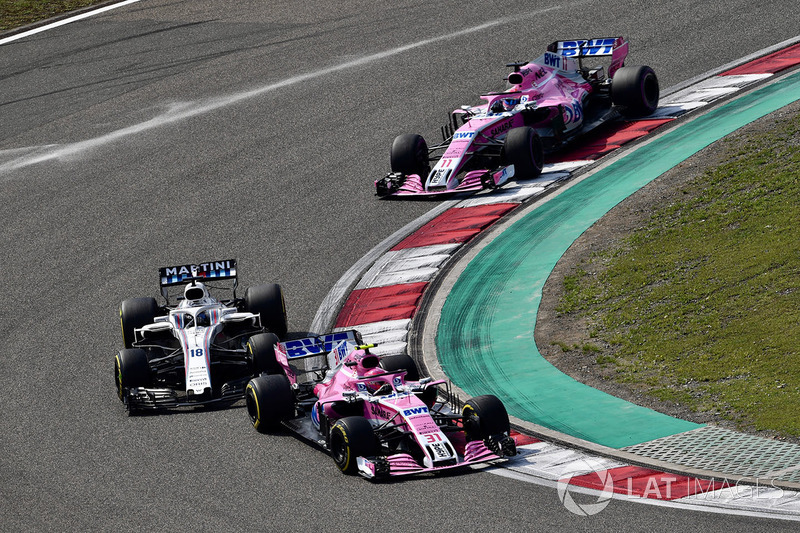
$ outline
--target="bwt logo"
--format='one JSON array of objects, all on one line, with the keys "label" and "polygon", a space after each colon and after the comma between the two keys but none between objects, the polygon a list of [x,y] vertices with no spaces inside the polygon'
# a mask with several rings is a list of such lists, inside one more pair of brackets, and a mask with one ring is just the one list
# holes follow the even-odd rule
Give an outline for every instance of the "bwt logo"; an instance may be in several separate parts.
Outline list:
[{"label": "bwt logo", "polygon": [[426,407],[418,407],[416,408],[412,408],[403,410],[403,415],[407,417],[407,416],[411,416],[415,415],[428,413],[428,408]]},{"label": "bwt logo", "polygon": [[470,139],[474,137],[475,133],[476,132],[457,132],[453,135],[454,140],[465,139]]},{"label": "bwt logo", "polygon": [[555,54],[549,53],[545,53],[544,58],[544,62],[546,66],[552,66],[550,67],[560,68],[561,64],[561,57]]},{"label": "bwt logo", "polygon": [[324,353],[324,346],[321,345],[316,338],[306,338],[297,340],[287,341],[285,344],[288,358],[301,357],[307,355]]}]

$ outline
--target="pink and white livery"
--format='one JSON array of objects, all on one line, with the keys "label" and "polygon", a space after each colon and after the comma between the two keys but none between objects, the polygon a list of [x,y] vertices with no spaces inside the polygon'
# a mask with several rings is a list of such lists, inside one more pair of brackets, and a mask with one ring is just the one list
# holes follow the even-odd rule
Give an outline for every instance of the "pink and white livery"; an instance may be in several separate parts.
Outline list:
[{"label": "pink and white livery", "polygon": [[[275,374],[264,374],[251,380],[246,389],[247,410],[254,427],[263,433],[273,430],[281,424],[328,451],[341,471],[347,474],[360,474],[370,479],[444,470],[496,460],[516,454],[515,440],[511,437],[507,412],[499,399],[490,395],[479,396],[463,403],[458,409],[445,381],[434,381],[430,378],[420,379],[414,360],[406,355],[385,356],[381,358],[369,352],[370,346],[360,346],[357,331],[348,331],[277,343],[274,350],[276,360],[283,372]],[[440,401],[438,386],[448,388],[441,394],[448,400]]]},{"label": "pink and white livery", "polygon": [[[616,117],[618,111],[627,116],[647,116],[657,109],[659,97],[658,80],[653,70],[646,66],[624,66],[629,43],[621,37],[553,42],[542,56],[529,63],[508,63],[515,70],[507,76],[509,87],[506,91],[481,95],[482,105],[464,106],[451,113],[449,123],[442,128],[442,142],[429,148],[424,138],[416,134],[404,134],[395,138],[391,150],[391,174],[374,182],[378,196],[431,195],[500,187],[510,178],[529,179],[537,177],[542,171],[545,153],[559,148],[580,135]],[[608,67],[601,64],[584,65],[604,57]]]}]

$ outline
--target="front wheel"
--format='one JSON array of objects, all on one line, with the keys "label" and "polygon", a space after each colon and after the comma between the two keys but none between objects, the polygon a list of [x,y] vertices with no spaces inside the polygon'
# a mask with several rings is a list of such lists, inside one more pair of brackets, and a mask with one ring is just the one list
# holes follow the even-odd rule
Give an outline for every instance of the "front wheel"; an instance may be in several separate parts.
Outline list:
[{"label": "front wheel", "polygon": [[504,142],[501,159],[505,165],[514,164],[514,176],[523,179],[534,179],[541,174],[544,164],[544,151],[541,139],[533,128],[526,126],[512,129],[508,133]]},{"label": "front wheel", "polygon": [[358,472],[357,457],[370,457],[378,454],[378,443],[373,428],[367,419],[361,416],[352,416],[337,420],[333,425],[330,431],[329,444],[331,454],[338,468],[345,474],[354,474]]},{"label": "front wheel", "polygon": [[151,371],[145,350],[136,348],[119,350],[115,358],[115,366],[114,370],[117,393],[120,400],[124,400],[125,395],[128,389],[140,387],[148,387],[151,383]]},{"label": "front wheel", "polygon": [[151,297],[144,298],[132,298],[124,300],[120,306],[119,312],[123,338],[123,343],[126,348],[131,348],[134,341],[134,329],[140,328],[145,325],[153,323],[155,317],[159,312],[159,308],[155,299]]},{"label": "front wheel", "polygon": [[294,409],[294,398],[288,378],[284,375],[262,375],[249,381],[245,393],[247,412],[255,429],[262,433],[268,432],[277,428],[282,421],[290,419]]},{"label": "front wheel", "polygon": [[391,166],[392,172],[399,172],[405,175],[418,174],[423,181],[430,172],[430,166],[428,148],[427,144],[423,137],[417,134],[403,134],[395,138],[392,145],[390,154]]},{"label": "front wheel", "polygon": [[503,404],[495,395],[483,395],[471,399],[465,402],[462,411],[464,429],[468,441],[483,440],[502,434],[507,435],[510,431],[510,425],[507,412]]},{"label": "front wheel", "polygon": [[611,86],[611,94],[613,103],[621,108],[622,113],[629,116],[645,116],[651,114],[656,110],[659,100],[659,85],[655,72],[648,66],[620,67],[614,74]]}]

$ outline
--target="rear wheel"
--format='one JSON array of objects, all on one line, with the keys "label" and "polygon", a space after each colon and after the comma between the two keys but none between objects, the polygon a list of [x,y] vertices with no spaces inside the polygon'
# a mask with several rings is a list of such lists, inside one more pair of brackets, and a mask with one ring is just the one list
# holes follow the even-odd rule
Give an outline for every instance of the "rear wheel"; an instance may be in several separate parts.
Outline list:
[{"label": "rear wheel", "polygon": [[659,98],[659,86],[655,71],[647,66],[620,67],[614,74],[611,86],[611,94],[613,103],[621,108],[623,114],[631,116],[644,116],[652,113],[657,109]]},{"label": "rear wheel", "polygon": [[465,433],[468,441],[485,440],[490,437],[502,434],[508,434],[511,429],[507,412],[503,404],[495,395],[483,395],[471,399],[464,403],[462,413]]},{"label": "rear wheel", "polygon": [[124,399],[125,394],[128,389],[139,387],[147,387],[151,385],[151,371],[145,350],[136,348],[119,350],[115,358],[115,365],[114,372],[117,391],[120,401]]},{"label": "rear wheel", "polygon": [[247,311],[256,314],[260,314],[262,326],[266,327],[269,331],[275,334],[280,338],[284,338],[288,330],[287,320],[284,299],[280,285],[276,284],[265,284],[257,286],[249,287],[245,292],[245,306]]},{"label": "rear wheel", "polygon": [[124,300],[120,306],[119,312],[123,338],[123,343],[126,348],[131,348],[134,340],[134,329],[143,327],[145,325],[153,323],[154,319],[159,313],[159,308],[155,299],[151,297],[145,298],[132,298]]},{"label": "rear wheel", "polygon": [[262,375],[249,381],[245,395],[248,414],[255,429],[260,432],[265,433],[278,427],[281,421],[287,420],[292,417],[294,406],[294,399],[288,378],[284,375]]},{"label": "rear wheel", "polygon": [[430,164],[428,156],[428,149],[427,144],[423,137],[417,134],[402,134],[394,139],[391,149],[390,155],[392,172],[399,172],[406,175],[417,174],[424,180],[430,172]]},{"label": "rear wheel", "polygon": [[253,336],[248,339],[247,346],[247,353],[251,357],[254,375],[263,373],[274,374],[282,373],[282,368],[278,362],[275,355],[275,346],[279,341],[278,336],[273,333],[262,333]]},{"label": "rear wheel", "polygon": [[330,452],[338,468],[345,474],[354,474],[358,472],[357,457],[369,457],[377,455],[379,449],[378,444],[373,428],[367,419],[361,416],[353,416],[337,420],[331,428],[329,440]]},{"label": "rear wheel", "polygon": [[544,156],[542,140],[533,128],[525,126],[511,129],[508,133],[504,142],[501,159],[505,165],[514,164],[514,176],[520,179],[534,179],[541,174],[544,164]]}]

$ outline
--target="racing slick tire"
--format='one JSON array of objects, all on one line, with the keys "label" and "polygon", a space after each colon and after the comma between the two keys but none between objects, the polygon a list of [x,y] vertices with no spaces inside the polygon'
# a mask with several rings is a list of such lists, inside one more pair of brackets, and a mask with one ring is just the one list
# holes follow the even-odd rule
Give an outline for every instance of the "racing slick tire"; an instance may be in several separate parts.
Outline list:
[{"label": "racing slick tire", "polygon": [[630,66],[619,68],[614,74],[611,85],[611,95],[614,105],[619,106],[623,114],[629,116],[644,116],[652,114],[657,108],[659,100],[659,85],[655,72],[648,66]]},{"label": "racing slick tire", "polygon": [[284,299],[281,287],[277,284],[265,284],[247,288],[245,292],[245,307],[248,312],[261,314],[261,324],[280,338],[284,338],[288,330],[287,320]]},{"label": "racing slick tire", "polygon": [[292,417],[294,409],[294,399],[289,380],[285,375],[262,375],[249,381],[245,392],[246,406],[248,414],[255,429],[262,433],[266,433],[277,428],[281,422]]},{"label": "racing slick tire", "polygon": [[524,126],[509,130],[503,145],[501,160],[504,165],[514,164],[514,176],[520,179],[534,179],[541,174],[544,164],[544,153],[542,140],[533,128]]},{"label": "racing slick tire", "polygon": [[131,348],[134,340],[134,329],[143,327],[145,325],[153,323],[154,319],[159,313],[159,308],[155,299],[151,297],[143,298],[132,298],[124,300],[120,306],[119,312],[123,338],[123,343],[126,348]]},{"label": "racing slick tire", "polygon": [[379,446],[373,428],[367,419],[362,416],[352,416],[337,420],[331,428],[329,436],[329,446],[330,452],[338,468],[345,474],[354,474],[358,472],[357,457],[369,457],[378,455]]},{"label": "racing slick tire", "polygon": [[482,395],[466,401],[462,409],[463,423],[467,441],[485,440],[490,437],[511,432],[508,415],[503,403],[495,395]]},{"label": "racing slick tire", "polygon": [[146,387],[150,386],[152,381],[150,368],[146,353],[143,349],[135,348],[120,349],[115,358],[115,365],[114,372],[117,391],[119,399],[124,401],[125,394],[128,389],[138,387]]},{"label": "racing slick tire", "polygon": [[260,333],[249,338],[246,347],[248,356],[251,358],[254,375],[258,375],[263,373],[272,374],[278,374],[282,373],[283,369],[278,362],[275,355],[275,344],[279,342],[278,336],[273,333]]},{"label": "racing slick tire", "polygon": [[403,134],[396,137],[393,142],[390,153],[391,167],[392,172],[399,172],[405,175],[418,174],[423,181],[430,172],[430,164],[428,156],[428,147],[426,142],[423,137],[417,134]]}]

